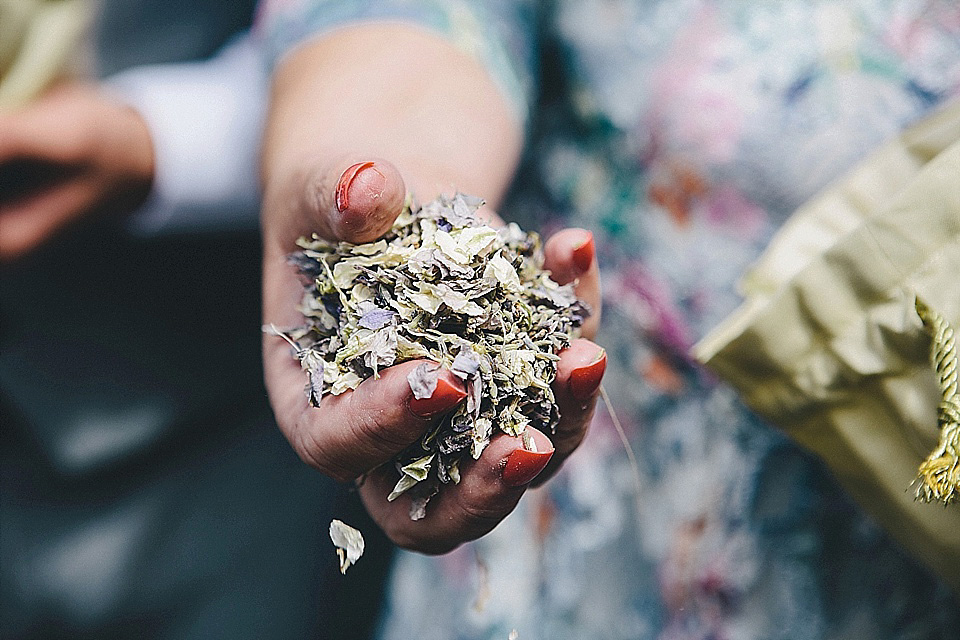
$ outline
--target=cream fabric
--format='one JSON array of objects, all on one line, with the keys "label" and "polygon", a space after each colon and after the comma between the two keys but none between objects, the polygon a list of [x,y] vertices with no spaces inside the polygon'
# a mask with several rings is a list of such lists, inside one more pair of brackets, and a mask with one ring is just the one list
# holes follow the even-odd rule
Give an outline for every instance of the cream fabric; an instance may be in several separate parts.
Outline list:
[{"label": "cream fabric", "polygon": [[914,300],[917,295],[960,328],[960,102],[922,122],[873,155],[848,176],[796,212],[740,283],[746,300],[736,312],[694,347],[694,356],[739,390],[746,404],[823,458],[852,495],[907,547],[960,590],[960,508],[915,502],[913,487],[918,465],[938,443],[937,408],[940,396],[929,358],[929,340],[915,311]]},{"label": "cream fabric", "polygon": [[78,49],[91,22],[94,6],[91,0],[0,0],[0,109],[12,108],[26,103],[45,89],[56,79],[74,71],[82,65]]}]

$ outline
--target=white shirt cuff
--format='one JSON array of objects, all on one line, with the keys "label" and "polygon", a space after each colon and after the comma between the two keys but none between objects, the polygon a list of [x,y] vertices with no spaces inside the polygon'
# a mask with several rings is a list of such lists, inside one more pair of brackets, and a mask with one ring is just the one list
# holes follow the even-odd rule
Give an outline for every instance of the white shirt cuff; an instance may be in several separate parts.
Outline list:
[{"label": "white shirt cuff", "polygon": [[259,152],[268,96],[268,76],[260,53],[250,35],[243,35],[233,41],[208,61],[136,67],[107,79],[107,86],[118,98],[138,111],[145,120],[152,137],[155,157],[155,172],[152,191],[144,205],[129,218],[129,228],[135,234],[148,235],[229,227],[253,227],[257,226],[260,198],[258,172]]}]

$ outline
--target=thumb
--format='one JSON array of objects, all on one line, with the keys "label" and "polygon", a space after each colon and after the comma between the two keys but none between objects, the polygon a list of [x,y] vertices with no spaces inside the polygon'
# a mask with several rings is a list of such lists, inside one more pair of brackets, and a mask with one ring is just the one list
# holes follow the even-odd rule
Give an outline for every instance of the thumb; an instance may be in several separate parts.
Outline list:
[{"label": "thumb", "polygon": [[295,237],[317,233],[330,240],[357,243],[374,241],[388,231],[403,208],[407,191],[400,173],[392,163],[378,158],[362,159],[349,158],[337,161],[308,172],[300,190],[298,224]]}]

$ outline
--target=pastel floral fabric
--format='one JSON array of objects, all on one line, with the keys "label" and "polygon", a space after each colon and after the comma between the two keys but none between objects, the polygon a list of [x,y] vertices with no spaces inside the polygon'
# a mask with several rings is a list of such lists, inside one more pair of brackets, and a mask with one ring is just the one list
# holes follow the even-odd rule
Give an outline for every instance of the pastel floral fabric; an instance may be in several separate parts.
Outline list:
[{"label": "pastel floral fabric", "polygon": [[606,387],[640,466],[635,476],[608,412],[600,407],[589,437],[556,479],[525,497],[517,511],[485,538],[438,559],[402,553],[393,572],[381,634],[385,639],[490,639],[553,640],[566,638],[691,640],[960,638],[960,605],[955,594],[891,540],[839,488],[823,465],[746,411],[733,392],[692,362],[688,349],[740,303],[733,284],[792,211],[910,123],[960,95],[960,6],[954,0],[558,0],[499,12],[486,35],[514,54],[512,72],[492,64],[508,94],[524,97],[525,82],[540,81],[530,109],[528,155],[509,202],[501,209],[506,216],[548,232],[564,226],[583,226],[595,232],[604,284],[603,326],[598,340],[610,353]]}]

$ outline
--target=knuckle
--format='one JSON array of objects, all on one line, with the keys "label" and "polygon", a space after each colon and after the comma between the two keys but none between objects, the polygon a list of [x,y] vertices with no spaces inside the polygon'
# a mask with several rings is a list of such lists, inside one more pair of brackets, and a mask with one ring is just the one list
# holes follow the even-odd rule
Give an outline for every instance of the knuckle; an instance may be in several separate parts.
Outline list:
[{"label": "knuckle", "polygon": [[432,540],[428,543],[423,543],[419,545],[417,551],[420,553],[427,555],[442,555],[450,552],[462,545],[462,541],[438,540]]},{"label": "knuckle", "polygon": [[404,549],[412,551],[420,551],[421,539],[413,534],[406,523],[398,523],[399,518],[394,518],[385,523],[380,523],[383,531],[390,541],[398,547]]},{"label": "knuckle", "polygon": [[417,535],[407,528],[402,527],[386,532],[389,539],[397,546],[403,549],[427,555],[441,555],[449,552],[461,545],[462,541],[430,536]]},{"label": "knuckle", "polygon": [[391,416],[391,412],[384,409],[372,409],[368,407],[358,406],[351,403],[350,412],[352,419],[349,431],[354,434],[359,445],[378,458],[389,457],[402,450],[417,438],[407,437],[401,424]]},{"label": "knuckle", "polygon": [[458,492],[455,504],[457,511],[456,518],[464,540],[471,540],[479,537],[490,531],[510,512],[495,500],[483,498],[479,499]]},{"label": "knuckle", "polygon": [[585,438],[595,409],[595,402],[579,417],[575,420],[566,421],[562,421],[551,439],[554,445],[556,458],[565,458],[578,448]]},{"label": "knuckle", "polygon": [[297,455],[303,462],[339,482],[351,482],[357,475],[336,461],[336,457],[331,454],[328,448],[321,443],[312,429],[300,420],[293,431],[292,445]]},{"label": "knuckle", "polygon": [[[416,521],[410,519],[407,506],[398,501],[385,517],[375,518],[386,536],[399,548],[427,555],[440,555],[450,552],[469,540],[475,539],[481,534],[465,528],[463,522],[456,517],[456,506],[452,504],[435,505],[441,510],[428,513],[427,519]],[[452,506],[454,511],[449,511]]]}]

